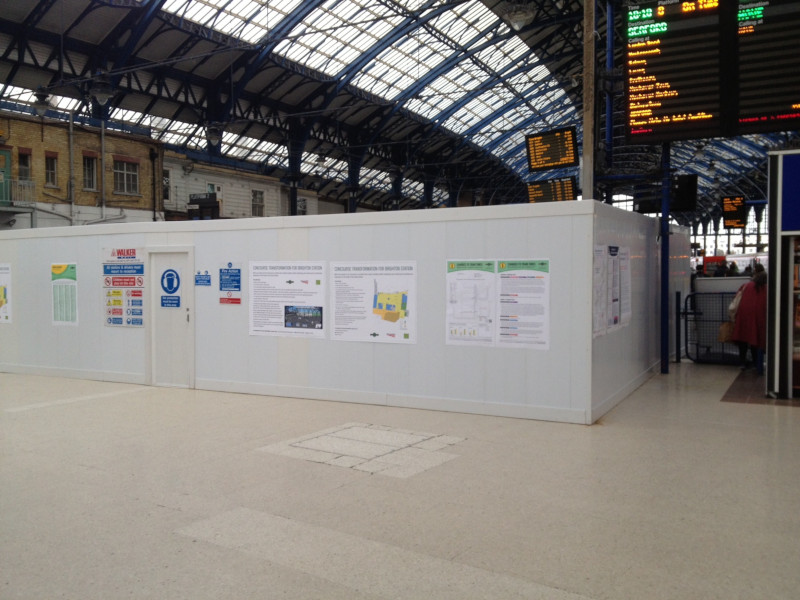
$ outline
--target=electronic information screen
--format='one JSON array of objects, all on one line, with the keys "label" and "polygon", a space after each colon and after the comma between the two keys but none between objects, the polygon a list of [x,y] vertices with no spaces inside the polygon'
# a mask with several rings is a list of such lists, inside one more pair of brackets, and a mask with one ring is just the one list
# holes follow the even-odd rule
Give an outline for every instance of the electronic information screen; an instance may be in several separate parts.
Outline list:
[{"label": "electronic information screen", "polygon": [[800,0],[765,0],[756,2],[739,2],[737,15],[738,67],[738,133],[750,133],[800,129]]},{"label": "electronic information screen", "polygon": [[630,7],[627,14],[627,48],[626,65],[628,100],[628,132],[630,140],[644,143],[696,137],[712,137],[721,129],[720,67],[720,19],[719,0],[697,0],[693,2],[656,2]]},{"label": "electronic information screen", "polygon": [[728,196],[722,198],[723,216],[723,226],[727,229],[741,229],[746,227],[748,213],[748,209],[743,196]]},{"label": "electronic information screen", "polygon": [[797,65],[800,54],[800,0],[766,0],[746,2],[739,0],[657,0],[630,6],[627,10],[626,39],[627,136],[630,142],[653,143],[683,139],[739,135],[746,133],[800,129],[800,82]]},{"label": "electronic information screen", "polygon": [[529,171],[534,171],[565,167],[577,166],[579,163],[577,147],[576,127],[569,127],[526,136],[526,142]]},{"label": "electronic information screen", "polygon": [[576,177],[570,177],[536,182],[527,183],[529,203],[559,201],[566,201],[577,200],[576,185]]}]

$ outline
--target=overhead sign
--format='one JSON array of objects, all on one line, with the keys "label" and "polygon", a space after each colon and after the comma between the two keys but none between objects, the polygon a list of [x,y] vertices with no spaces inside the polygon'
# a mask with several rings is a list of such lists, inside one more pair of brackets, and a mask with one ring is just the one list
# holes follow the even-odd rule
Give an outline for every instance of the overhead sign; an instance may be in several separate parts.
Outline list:
[{"label": "overhead sign", "polygon": [[675,140],[740,135],[747,133],[794,130],[800,128],[800,79],[797,75],[796,58],[800,52],[800,2],[796,0],[731,1],[709,0],[651,0],[627,7],[626,51],[627,137],[632,143],[657,143]]},{"label": "overhead sign", "polygon": [[727,229],[741,229],[746,227],[748,213],[748,209],[743,196],[727,196],[722,198],[723,212],[723,226]]},{"label": "overhead sign", "polygon": [[526,136],[526,144],[529,170],[534,171],[566,167],[578,166],[579,162],[577,147],[576,127],[569,127]]},{"label": "overhead sign", "polygon": [[210,193],[190,194],[189,197],[190,204],[198,206],[208,206],[217,205],[217,197],[216,193]]},{"label": "overhead sign", "polygon": [[568,201],[577,200],[576,181],[575,177],[564,178],[535,182],[527,183],[529,203],[557,201]]}]

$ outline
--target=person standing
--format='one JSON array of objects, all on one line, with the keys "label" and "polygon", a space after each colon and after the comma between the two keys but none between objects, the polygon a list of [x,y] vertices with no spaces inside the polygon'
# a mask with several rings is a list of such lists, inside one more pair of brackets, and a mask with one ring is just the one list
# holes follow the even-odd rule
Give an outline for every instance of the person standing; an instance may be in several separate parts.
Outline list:
[{"label": "person standing", "polygon": [[753,278],[739,289],[742,293],[738,308],[735,316],[732,340],[738,344],[742,370],[748,367],[747,354],[749,349],[758,375],[763,375],[764,369],[764,353],[766,349],[767,288],[767,275],[762,265],[757,264],[754,270]]}]

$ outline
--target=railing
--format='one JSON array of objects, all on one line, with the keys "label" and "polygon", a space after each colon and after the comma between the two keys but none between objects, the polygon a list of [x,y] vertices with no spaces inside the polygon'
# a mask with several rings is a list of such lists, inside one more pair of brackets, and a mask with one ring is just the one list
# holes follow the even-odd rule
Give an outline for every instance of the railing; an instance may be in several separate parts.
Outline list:
[{"label": "railing", "polygon": [[0,182],[0,205],[9,206],[30,207],[34,205],[36,200],[35,191],[35,182],[31,180],[3,179]]},{"label": "railing", "polygon": [[722,324],[729,320],[728,307],[737,292],[707,292],[690,294],[685,299],[683,315],[684,319],[684,332],[686,343],[686,354],[693,362],[725,364],[738,364],[739,360],[738,347],[734,342],[719,342],[719,331]]}]

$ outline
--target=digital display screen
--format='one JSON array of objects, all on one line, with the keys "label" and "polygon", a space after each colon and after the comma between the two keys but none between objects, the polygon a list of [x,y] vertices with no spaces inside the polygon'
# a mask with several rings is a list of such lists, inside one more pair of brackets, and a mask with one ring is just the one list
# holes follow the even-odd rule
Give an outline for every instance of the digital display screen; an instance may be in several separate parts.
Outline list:
[{"label": "digital display screen", "polygon": [[800,0],[766,0],[745,2],[741,0],[659,0],[627,7],[626,42],[627,138],[634,143],[656,143],[674,140],[737,135],[748,133],[800,129],[800,79],[797,67],[800,45]]},{"label": "digital display screen", "polygon": [[566,201],[577,200],[576,185],[576,177],[569,177],[528,183],[528,197],[530,203],[560,201]]},{"label": "digital display screen", "polygon": [[748,209],[743,196],[728,196],[722,198],[723,220],[723,226],[727,229],[741,229],[746,227],[748,213]]},{"label": "digital display screen", "polygon": [[800,28],[800,0],[766,0],[755,2],[739,2],[737,15],[738,65],[738,133],[750,133],[776,131],[800,128]]},{"label": "digital display screen", "polygon": [[577,147],[576,127],[569,127],[526,136],[526,143],[529,171],[534,171],[565,167],[577,166],[579,163]]},{"label": "digital display screen", "polygon": [[693,2],[658,2],[629,8],[627,16],[627,44],[626,67],[628,99],[628,131],[630,140],[642,143],[696,137],[709,137],[715,135],[721,128],[720,69],[720,13],[718,0],[697,0]]}]

